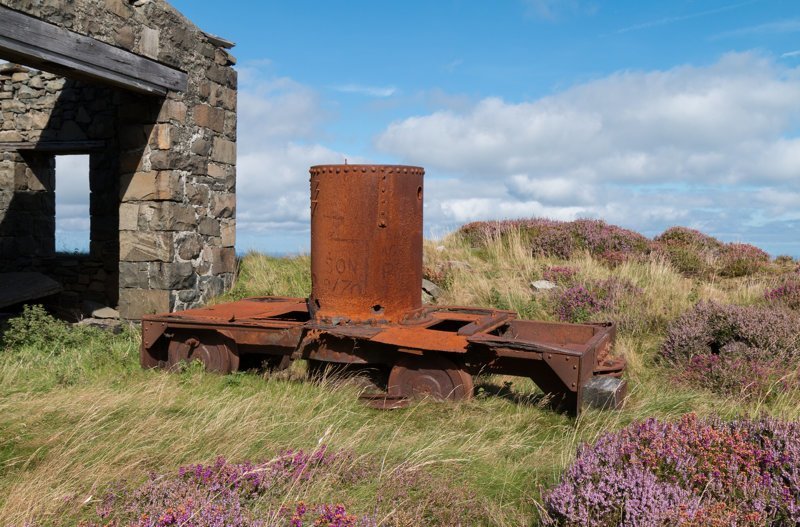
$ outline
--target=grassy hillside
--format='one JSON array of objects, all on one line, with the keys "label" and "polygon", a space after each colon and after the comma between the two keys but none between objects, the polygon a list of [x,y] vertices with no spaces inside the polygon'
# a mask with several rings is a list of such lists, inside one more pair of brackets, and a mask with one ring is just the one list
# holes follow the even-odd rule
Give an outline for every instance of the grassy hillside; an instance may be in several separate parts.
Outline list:
[{"label": "grassy hillside", "polygon": [[[425,244],[425,275],[444,288],[439,303],[511,308],[532,319],[616,320],[621,326],[616,351],[627,358],[630,398],[620,412],[586,411],[577,421],[531,403],[535,388],[527,379],[477,378],[475,400],[457,404],[417,403],[404,410],[385,412],[368,409],[357,402],[358,385],[345,379],[328,379],[320,384],[306,381],[302,361],[277,375],[242,373],[226,376],[208,375],[192,364],[179,373],[139,370],[138,361],[139,335],[134,327],[117,336],[97,330],[70,328],[33,309],[8,332],[0,352],[0,525],[72,525],[81,520],[101,522],[97,512],[109,490],[137,488],[151,473],[172,474],[185,464],[211,462],[220,455],[231,461],[268,461],[287,448],[314,451],[323,443],[332,451],[346,452],[334,470],[280,487],[281,491],[260,495],[249,505],[267,514],[298,503],[343,503],[349,512],[384,525],[536,525],[542,505],[542,491],[555,485],[581,443],[594,441],[599,435],[649,417],[671,420],[689,412],[726,419],[767,415],[792,420],[800,419],[800,394],[795,383],[776,384],[748,399],[682,382],[680,370],[657,357],[670,323],[702,301],[749,306],[768,304],[767,292],[781,286],[795,272],[796,262],[786,258],[756,266],[747,273],[719,273],[713,263],[725,254],[701,253],[688,271],[669,251],[648,247],[615,255],[577,244],[565,258],[530,249],[536,240],[517,225],[498,234],[468,230]],[[251,253],[242,260],[237,284],[221,301],[256,295],[306,296],[310,290],[309,258],[278,259]],[[544,278],[563,284],[556,294],[535,291],[530,282]]]}]

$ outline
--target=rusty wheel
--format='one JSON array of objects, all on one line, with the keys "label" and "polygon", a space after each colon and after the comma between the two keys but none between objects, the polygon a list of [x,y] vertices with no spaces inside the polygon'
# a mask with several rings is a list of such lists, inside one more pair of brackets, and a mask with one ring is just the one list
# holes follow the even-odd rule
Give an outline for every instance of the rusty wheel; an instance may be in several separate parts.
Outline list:
[{"label": "rusty wheel", "polygon": [[233,349],[234,344],[215,333],[207,333],[187,334],[176,334],[170,341],[168,349],[168,366],[173,366],[182,361],[200,360],[204,365],[207,372],[226,373],[238,370],[239,362],[238,356]]},{"label": "rusty wheel", "polygon": [[472,376],[445,357],[435,355],[430,357],[406,357],[401,359],[391,370],[388,383],[390,395],[415,398],[430,397],[437,400],[457,400],[468,399],[472,397],[474,388]]}]

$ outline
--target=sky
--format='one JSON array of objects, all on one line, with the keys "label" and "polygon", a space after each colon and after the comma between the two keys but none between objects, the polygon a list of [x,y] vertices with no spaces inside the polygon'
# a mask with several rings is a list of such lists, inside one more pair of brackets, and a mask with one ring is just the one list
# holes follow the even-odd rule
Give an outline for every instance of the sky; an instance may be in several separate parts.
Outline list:
[{"label": "sky", "polygon": [[[674,225],[693,227],[724,240],[753,243],[774,254],[800,255],[800,30],[799,0],[604,0],[454,0],[242,1],[176,0],[171,3],[202,29],[233,41],[239,76],[237,252],[256,250],[278,254],[309,250],[308,166],[331,163],[403,163],[425,167],[425,235],[438,238],[468,221],[528,217],[560,219],[597,218],[653,236]],[[80,232],[80,220],[64,223],[79,211],[85,192],[66,188],[60,200],[73,209],[61,215],[62,239]]]}]

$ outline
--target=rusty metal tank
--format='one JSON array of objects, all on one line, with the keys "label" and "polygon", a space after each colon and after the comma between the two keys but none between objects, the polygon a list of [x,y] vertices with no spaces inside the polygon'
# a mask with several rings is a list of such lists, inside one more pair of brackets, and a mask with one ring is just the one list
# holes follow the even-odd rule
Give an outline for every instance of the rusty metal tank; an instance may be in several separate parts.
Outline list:
[{"label": "rusty metal tank", "polygon": [[397,165],[345,165],[316,165],[310,168],[311,198],[311,256],[312,292],[308,302],[310,314],[315,320],[360,322],[379,321],[397,322],[405,313],[421,307],[423,195],[423,168]]}]

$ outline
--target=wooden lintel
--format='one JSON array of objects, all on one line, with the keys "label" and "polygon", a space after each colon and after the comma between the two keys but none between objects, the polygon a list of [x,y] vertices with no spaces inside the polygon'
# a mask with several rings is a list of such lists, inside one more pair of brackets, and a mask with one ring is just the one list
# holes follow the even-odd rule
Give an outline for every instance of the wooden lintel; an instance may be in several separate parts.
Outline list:
[{"label": "wooden lintel", "polygon": [[81,141],[49,141],[27,142],[0,142],[0,151],[28,151],[32,150],[46,152],[66,154],[88,153],[106,148],[106,142],[101,140],[83,140]]},{"label": "wooden lintel", "polygon": [[0,5],[0,58],[69,77],[102,82],[140,93],[163,96],[169,91],[185,91],[188,83],[187,74],[153,60],[113,46],[90,37],[84,36]]}]

